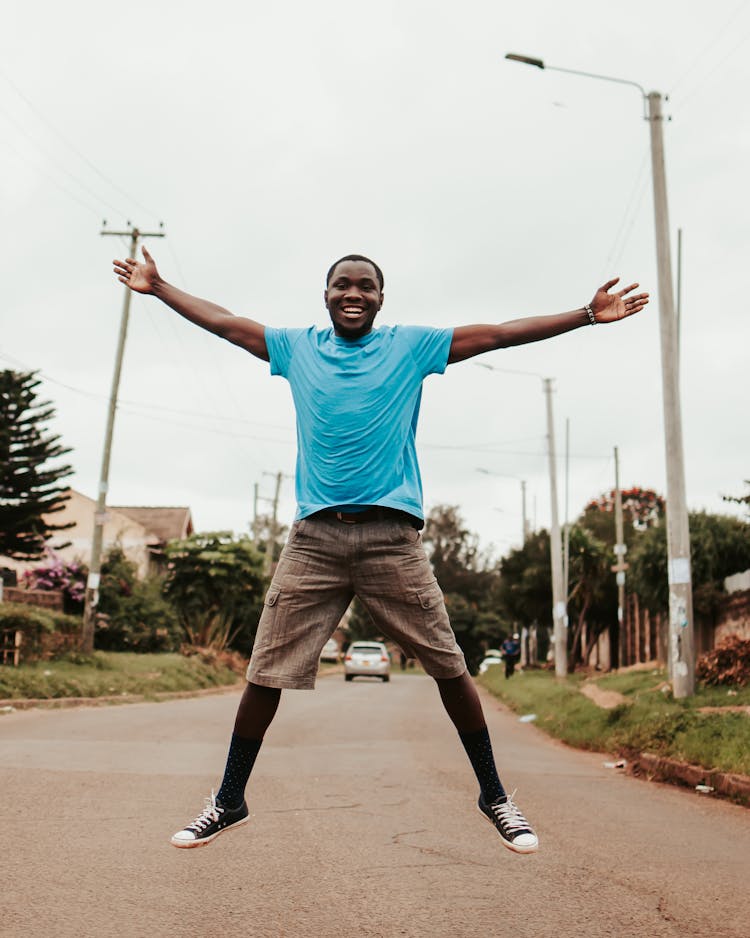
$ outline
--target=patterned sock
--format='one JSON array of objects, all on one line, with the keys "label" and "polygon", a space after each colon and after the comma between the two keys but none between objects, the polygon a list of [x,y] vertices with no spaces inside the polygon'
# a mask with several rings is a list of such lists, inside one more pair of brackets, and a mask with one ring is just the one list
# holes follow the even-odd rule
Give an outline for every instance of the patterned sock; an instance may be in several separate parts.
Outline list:
[{"label": "patterned sock", "polygon": [[231,741],[222,783],[216,797],[223,805],[229,808],[239,807],[243,801],[245,788],[257,755],[263,740],[247,739],[233,734]]},{"label": "patterned sock", "polygon": [[486,727],[478,731],[470,733],[458,733],[469,758],[480,786],[483,799],[487,803],[493,802],[498,798],[506,794],[498,776],[493,756],[492,747],[488,731]]}]

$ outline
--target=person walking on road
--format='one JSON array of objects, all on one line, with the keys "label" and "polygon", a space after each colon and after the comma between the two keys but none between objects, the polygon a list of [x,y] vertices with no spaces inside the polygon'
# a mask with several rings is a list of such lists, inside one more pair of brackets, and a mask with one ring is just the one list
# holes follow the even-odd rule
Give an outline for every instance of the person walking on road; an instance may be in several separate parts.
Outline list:
[{"label": "person walking on road", "polygon": [[505,678],[508,679],[514,674],[516,665],[520,658],[520,642],[518,633],[513,633],[512,636],[504,640],[501,647],[505,665]]},{"label": "person walking on road", "polygon": [[114,270],[120,281],[136,292],[155,296],[189,321],[229,341],[270,365],[270,374],[284,376],[291,386],[297,421],[296,516],[264,602],[221,785],[198,816],[170,839],[180,849],[205,845],[226,830],[249,820],[245,789],[265,734],[276,712],[282,689],[313,689],[321,651],[354,596],[358,596],[378,627],[434,678],[445,710],[455,725],[480,787],[478,807],[508,848],[523,855],[538,850],[538,837],[499,779],[479,697],[449,623],[443,597],[420,541],[424,520],[421,483],[415,440],[424,377],[482,353],[546,339],[584,326],[618,321],[640,311],[648,301],[648,294],[632,294],[638,283],[612,293],[616,279],[600,287],[589,304],[562,314],[537,316],[504,323],[443,328],[373,325],[384,301],[384,276],[376,263],[356,253],[337,260],[327,272],[324,300],[332,324],[327,328],[288,329],[264,325],[181,291],[162,279],[150,254],[143,248],[143,260],[114,261]]}]

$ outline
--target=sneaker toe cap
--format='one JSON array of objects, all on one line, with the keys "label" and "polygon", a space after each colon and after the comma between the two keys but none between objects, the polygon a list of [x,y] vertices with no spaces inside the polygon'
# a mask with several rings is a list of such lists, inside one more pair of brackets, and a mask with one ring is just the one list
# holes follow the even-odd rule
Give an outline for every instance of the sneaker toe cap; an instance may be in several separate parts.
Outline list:
[{"label": "sneaker toe cap", "polygon": [[528,850],[532,850],[538,847],[538,839],[535,834],[528,832],[530,833],[522,833],[517,835],[512,842],[514,847]]},{"label": "sneaker toe cap", "polygon": [[191,844],[195,842],[197,838],[194,832],[189,830],[182,830],[177,832],[172,836],[171,841],[173,844],[184,845]]}]

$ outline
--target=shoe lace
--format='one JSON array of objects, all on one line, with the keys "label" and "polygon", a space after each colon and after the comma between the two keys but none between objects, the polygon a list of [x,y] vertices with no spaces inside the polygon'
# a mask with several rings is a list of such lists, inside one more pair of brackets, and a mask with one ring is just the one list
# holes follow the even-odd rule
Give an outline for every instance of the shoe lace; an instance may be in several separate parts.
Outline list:
[{"label": "shoe lace", "polygon": [[194,831],[200,833],[213,822],[217,821],[224,810],[221,806],[217,805],[213,789],[210,796],[205,799],[205,805],[203,811],[184,829]]},{"label": "shoe lace", "polygon": [[521,830],[531,830],[530,824],[514,802],[512,800],[516,792],[515,791],[503,802],[496,802],[489,805],[489,808],[506,830],[510,833],[515,833]]}]

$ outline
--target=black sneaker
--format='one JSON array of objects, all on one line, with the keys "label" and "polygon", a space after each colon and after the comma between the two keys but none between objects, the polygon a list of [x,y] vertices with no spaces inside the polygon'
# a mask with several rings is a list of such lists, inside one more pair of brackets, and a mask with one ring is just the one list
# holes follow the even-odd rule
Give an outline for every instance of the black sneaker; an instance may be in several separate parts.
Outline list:
[{"label": "black sneaker", "polygon": [[495,828],[499,834],[503,844],[511,850],[523,854],[535,852],[538,848],[538,839],[529,823],[512,800],[512,796],[503,795],[492,803],[487,804],[480,793],[478,804],[479,810]]},{"label": "black sneaker", "polygon": [[182,830],[174,834],[170,840],[173,845],[180,848],[188,848],[206,845],[229,827],[238,826],[248,821],[248,807],[244,800],[238,808],[232,809],[227,808],[217,801],[212,790],[210,797],[206,798],[205,808],[199,816]]}]

